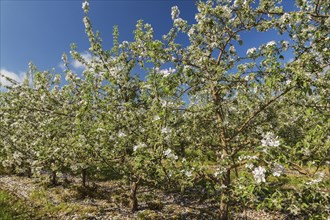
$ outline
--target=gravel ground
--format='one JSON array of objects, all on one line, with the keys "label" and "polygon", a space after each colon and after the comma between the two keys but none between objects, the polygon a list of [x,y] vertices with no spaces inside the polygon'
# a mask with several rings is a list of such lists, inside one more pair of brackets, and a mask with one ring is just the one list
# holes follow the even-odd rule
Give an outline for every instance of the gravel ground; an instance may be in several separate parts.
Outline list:
[{"label": "gravel ground", "polygon": [[[58,210],[57,213],[50,214],[44,219],[61,219],[65,220],[78,219],[101,219],[99,220],[114,219],[122,220],[129,219],[136,219],[140,216],[144,216],[155,217],[149,219],[182,219],[186,220],[193,219],[216,219],[217,205],[209,202],[200,202],[199,200],[175,194],[167,194],[159,190],[141,187],[139,190],[139,211],[134,214],[130,214],[127,207],[128,196],[124,193],[128,191],[120,182],[98,182],[93,185],[91,196],[86,195],[82,196],[73,186],[78,187],[78,180],[71,180],[71,187],[65,187],[61,185],[54,187],[46,188],[36,179],[16,176],[0,175],[0,188],[13,194],[17,197],[23,199],[29,203],[34,207],[41,209],[50,204],[54,207],[65,204],[66,207],[72,207],[71,211]],[[277,220],[282,219],[286,219],[285,216],[279,213],[270,213],[263,211],[246,210],[245,213],[238,213],[234,214],[234,219]],[[38,192],[42,192],[41,202],[35,198]],[[152,197],[152,202],[147,200]],[[35,199],[31,199],[33,194]]]}]

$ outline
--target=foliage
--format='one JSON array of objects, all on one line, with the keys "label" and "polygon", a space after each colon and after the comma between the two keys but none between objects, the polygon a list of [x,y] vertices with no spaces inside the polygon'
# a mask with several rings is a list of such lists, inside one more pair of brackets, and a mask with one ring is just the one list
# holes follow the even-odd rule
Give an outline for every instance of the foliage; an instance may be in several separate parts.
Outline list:
[{"label": "foliage", "polygon": [[[139,20],[136,26],[135,40],[119,42],[119,28],[114,28],[113,48],[104,51],[99,33],[93,31],[88,14],[89,2],[82,3],[85,14],[83,19],[90,44],[91,60],[84,59],[78,52],[76,46],[72,44],[71,57],[87,66],[81,75],[70,68],[66,53],[62,58],[66,69],[62,75],[47,71],[39,71],[32,65],[24,83],[20,85],[13,83],[0,97],[1,148],[0,155],[3,166],[10,168],[13,172],[37,175],[46,171],[53,172],[54,180],[57,174],[64,173],[83,176],[83,186],[88,175],[96,175],[104,170],[110,170],[114,178],[123,178],[131,186],[130,199],[132,211],[137,211],[138,203],[136,194],[140,184],[149,184],[169,190],[180,187],[183,194],[187,188],[196,187],[206,196],[219,201],[219,214],[222,219],[230,218],[231,211],[238,207],[269,207],[295,215],[321,217],[329,215],[328,175],[324,169],[329,163],[330,132],[329,63],[329,29],[330,25],[329,8],[326,1],[296,1],[297,11],[284,12],[280,1],[260,1],[255,5],[251,0],[215,1],[210,0],[197,2],[196,23],[191,24],[179,17],[180,11],[175,5],[172,9],[173,28],[160,40],[154,39],[152,26]],[[282,36],[282,40],[269,42],[243,52],[243,37],[246,32],[269,32],[273,29]],[[286,191],[283,187],[285,174],[294,171],[306,176],[305,186],[297,192]],[[180,34],[189,37],[189,45],[183,46],[178,43]],[[307,186],[317,184],[318,188]],[[65,79],[65,83],[61,83],[61,77]]]}]

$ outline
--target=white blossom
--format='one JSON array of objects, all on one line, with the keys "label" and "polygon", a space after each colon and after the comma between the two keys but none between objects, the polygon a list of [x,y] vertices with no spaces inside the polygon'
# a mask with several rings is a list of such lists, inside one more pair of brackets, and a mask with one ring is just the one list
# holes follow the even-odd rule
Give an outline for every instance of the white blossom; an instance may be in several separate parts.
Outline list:
[{"label": "white blossom", "polygon": [[238,157],[238,161],[249,160],[256,160],[259,158],[255,155],[252,156],[248,155],[243,155]]},{"label": "white blossom", "polygon": [[217,168],[214,174],[215,177],[219,177],[218,176],[223,174],[223,173],[227,172],[227,169],[224,167],[220,167],[222,168]]},{"label": "white blossom", "polygon": [[87,13],[89,9],[89,3],[86,1],[82,3],[82,9],[85,10],[83,11]]},{"label": "white blossom", "polygon": [[73,171],[77,171],[79,168],[77,164],[72,164],[70,167],[71,170]]},{"label": "white blossom", "polygon": [[190,37],[194,36],[195,32],[196,31],[194,27],[193,27],[191,28],[190,28],[188,32],[188,36]]},{"label": "white blossom", "polygon": [[293,40],[298,40],[298,37],[295,33],[292,37]]},{"label": "white blossom", "polygon": [[287,41],[283,41],[282,40],[281,45],[285,51],[286,50],[287,50],[289,46],[289,42]]},{"label": "white blossom", "polygon": [[218,188],[222,189],[226,189],[227,187],[227,186],[223,184]]},{"label": "white blossom", "polygon": [[133,147],[133,151],[137,151],[138,149],[145,148],[147,145],[144,143],[140,143],[134,146]]},{"label": "white blossom", "polygon": [[119,46],[120,48],[127,47],[129,46],[129,42],[127,41],[123,41]]},{"label": "white blossom", "polygon": [[153,87],[149,84],[147,83],[142,86],[143,89],[148,89],[146,90],[150,89],[149,90]]},{"label": "white blossom", "polygon": [[281,165],[277,163],[275,163],[273,168],[272,171],[272,175],[278,177],[285,172],[285,168]]},{"label": "white blossom", "polygon": [[229,47],[229,52],[233,54],[236,53],[236,50],[234,46],[233,45]]},{"label": "white blossom", "polygon": [[276,46],[276,42],[275,41],[271,41],[267,43],[266,46],[267,47],[271,47]]},{"label": "white blossom", "polygon": [[98,132],[104,132],[107,131],[103,128],[99,127],[95,130]]},{"label": "white blossom", "polygon": [[86,28],[90,28],[90,24],[88,18],[86,16],[83,18],[83,22]]},{"label": "white blossom", "polygon": [[320,183],[323,179],[325,175],[325,173],[323,172],[319,172],[321,173],[318,173],[316,178],[308,182],[307,181],[307,185],[312,185]]},{"label": "white blossom", "polygon": [[123,132],[119,132],[118,135],[119,139],[120,138],[128,136]]},{"label": "white blossom", "polygon": [[172,20],[174,20],[178,18],[180,13],[180,9],[179,11],[178,6],[173,6],[171,9],[171,14]]},{"label": "white blossom", "polygon": [[200,15],[198,14],[195,15],[195,20],[198,22],[200,19]]},{"label": "white blossom", "polygon": [[16,160],[22,160],[20,159],[24,156],[23,155],[21,152],[15,151],[13,155],[13,158]]},{"label": "white blossom", "polygon": [[247,4],[247,0],[235,0],[233,6],[236,8],[240,8],[242,6],[246,6]]},{"label": "white blossom", "polygon": [[250,57],[256,53],[257,49],[254,47],[249,49],[248,49],[246,54],[247,54],[248,57]]},{"label": "white blossom", "polygon": [[161,103],[162,107],[165,107],[163,108],[170,106],[174,106],[175,104],[175,103],[170,101],[164,100],[162,100]]},{"label": "white blossom", "polygon": [[169,69],[160,70],[160,73],[164,76],[162,77],[167,77],[171,74],[175,73],[176,69],[169,68]]},{"label": "white blossom", "polygon": [[153,122],[160,120],[160,116],[156,115],[153,119]]},{"label": "white blossom", "polygon": [[291,81],[289,78],[288,80],[286,80],[285,84],[288,85],[292,82]]},{"label": "white blossom", "polygon": [[178,158],[178,156],[174,154],[172,154],[168,156],[168,158],[172,158],[173,160],[177,160]]},{"label": "white blossom", "polygon": [[245,167],[249,169],[252,169],[254,167],[253,163],[248,163],[244,165],[246,166]]},{"label": "white blossom", "polygon": [[266,132],[268,133],[264,134],[262,141],[261,139],[262,146],[269,147],[276,147],[280,145],[280,140],[279,142],[277,135],[275,138],[275,135],[271,132]]},{"label": "white blossom", "polygon": [[172,154],[172,150],[168,148],[167,150],[163,151],[163,153],[166,157],[170,159],[177,160],[178,158],[178,156],[173,153]]},{"label": "white blossom", "polygon": [[171,154],[172,150],[168,148],[168,149],[163,152],[165,156],[169,156],[167,155]]},{"label": "white blossom", "polygon": [[186,171],[184,172],[187,177],[191,177],[192,175],[192,171]]},{"label": "white blossom", "polygon": [[161,129],[161,133],[164,134],[168,134],[172,131],[170,130],[172,129],[165,127]]},{"label": "white blossom", "polygon": [[176,18],[174,21],[174,26],[180,29],[184,28],[186,26],[187,22],[188,21],[181,19],[183,18]]},{"label": "white blossom", "polygon": [[252,173],[253,173],[254,177],[254,178],[257,183],[266,182],[265,178],[265,174],[266,170],[264,167],[259,166],[255,168]]},{"label": "white blossom", "polygon": [[56,83],[59,83],[61,80],[61,75],[57,74],[56,75],[54,78],[54,82]]},{"label": "white blossom", "polygon": [[227,6],[222,6],[223,12],[222,16],[228,18],[230,18],[232,14],[231,13],[231,9]]},{"label": "white blossom", "polygon": [[67,55],[64,53],[61,58],[62,61],[66,63],[67,61]]}]

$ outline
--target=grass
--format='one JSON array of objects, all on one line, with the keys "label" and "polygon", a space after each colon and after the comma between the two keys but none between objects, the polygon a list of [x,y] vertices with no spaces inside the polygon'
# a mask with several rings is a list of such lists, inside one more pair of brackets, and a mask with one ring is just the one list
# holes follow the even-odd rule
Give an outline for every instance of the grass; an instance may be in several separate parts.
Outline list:
[{"label": "grass", "polygon": [[[0,189],[0,220],[13,219],[71,219],[74,217],[78,219],[90,219],[94,216],[107,219],[215,219],[218,210],[217,195],[205,193],[203,189],[208,187],[207,182],[201,181],[196,182],[194,187],[188,187],[182,192],[178,187],[173,190],[161,189],[147,185],[141,185],[138,192],[139,211],[135,213],[129,213],[128,209],[129,205],[129,189],[123,181],[119,180],[95,181],[90,182],[88,186],[82,187],[79,179],[74,178],[70,179],[69,184],[61,180],[57,186],[49,186],[25,177],[8,177],[7,180],[8,185],[16,182],[21,183],[7,192],[20,192],[15,190],[21,185],[27,186],[27,189],[33,189],[25,193],[28,201],[31,205],[27,206],[25,200],[16,197]],[[289,215],[287,208],[296,197],[303,200],[297,200],[297,205],[304,203],[313,207],[302,208],[305,213],[300,214],[301,219],[311,213],[316,215],[319,211],[321,217],[315,219],[321,219],[326,213],[321,210],[324,206],[325,199],[321,196],[328,192],[323,192],[316,194],[317,198],[313,198],[307,190],[301,198],[303,182],[311,178],[295,172],[289,172],[279,177],[274,177],[270,174],[267,178],[267,183],[271,186],[261,191],[256,191],[254,194],[258,200],[246,203],[243,208],[239,205],[241,200],[234,204],[232,208],[233,213],[238,213],[235,218],[239,216],[243,212],[249,216],[264,216],[258,219],[265,219],[265,215],[270,219],[278,219]],[[238,176],[253,179],[251,173],[244,170],[238,169]],[[281,193],[278,197],[278,202],[274,200],[272,195],[276,193],[275,189],[280,189]],[[325,172],[326,176],[325,178],[329,178],[329,173],[326,173],[327,169],[323,168],[319,170]],[[330,179],[323,182],[328,186],[330,183]],[[213,166],[210,166],[210,173],[214,172]],[[241,198],[239,193],[236,198]],[[261,201],[260,198],[267,198]],[[232,178],[235,179],[234,172]],[[260,210],[256,210],[257,206]]]},{"label": "grass", "polygon": [[13,219],[18,220],[35,219],[32,213],[30,208],[20,200],[13,196],[2,190],[0,190],[0,219],[3,220],[11,220]]},{"label": "grass", "polygon": [[10,193],[0,189],[0,220],[24,220],[31,219],[35,220],[44,219],[57,219],[59,216],[63,218],[71,213],[80,213],[82,216],[86,214],[96,212],[92,208],[86,207],[79,207],[74,205],[70,205],[64,202],[55,203],[46,195],[46,191],[41,190],[32,192],[28,202],[33,205],[26,204],[26,202],[16,197]]}]

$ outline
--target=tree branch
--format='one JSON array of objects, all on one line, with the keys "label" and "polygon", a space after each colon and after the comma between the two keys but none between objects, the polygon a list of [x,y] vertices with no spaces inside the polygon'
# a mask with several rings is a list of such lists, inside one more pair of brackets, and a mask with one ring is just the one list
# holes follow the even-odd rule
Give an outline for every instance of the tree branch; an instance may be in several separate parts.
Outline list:
[{"label": "tree branch", "polygon": [[236,131],[229,139],[228,141],[230,141],[234,138],[245,129],[245,128],[258,114],[262,112],[269,106],[278,99],[286,94],[292,89],[295,87],[289,87],[291,88],[287,88],[284,92],[277,96],[270,99],[270,100],[251,115],[236,129],[235,129]]}]

